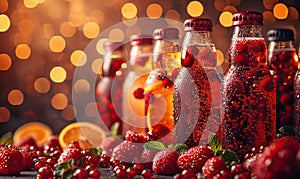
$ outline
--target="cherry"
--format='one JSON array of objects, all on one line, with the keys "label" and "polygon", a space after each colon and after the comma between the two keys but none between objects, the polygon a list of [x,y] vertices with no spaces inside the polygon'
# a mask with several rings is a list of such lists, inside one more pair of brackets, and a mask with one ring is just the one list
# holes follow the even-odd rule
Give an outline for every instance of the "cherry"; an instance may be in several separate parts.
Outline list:
[{"label": "cherry", "polygon": [[57,162],[57,160],[52,158],[48,158],[46,162],[51,168],[54,168],[54,166]]},{"label": "cherry", "polygon": [[181,59],[181,62],[182,66],[187,68],[192,67],[195,61],[195,58],[187,53],[186,52],[186,57]]},{"label": "cherry", "polygon": [[242,164],[234,164],[236,165],[231,166],[231,172],[233,176],[243,173],[243,172],[247,171],[245,168]]},{"label": "cherry", "polygon": [[133,168],[134,169],[137,171],[137,174],[141,174],[144,169],[144,165],[140,163],[138,163],[134,165]]},{"label": "cherry", "polygon": [[101,173],[98,169],[94,169],[94,170],[89,171],[89,178],[96,179],[100,179]]},{"label": "cherry", "polygon": [[121,169],[118,169],[115,171],[116,177],[118,179],[128,178],[127,172],[125,170]]},{"label": "cherry", "polygon": [[181,174],[182,174],[183,178],[188,179],[197,179],[197,177],[194,171],[192,170],[183,170]]},{"label": "cherry", "polygon": [[35,164],[35,168],[37,171],[41,168],[45,166],[46,165],[42,162],[36,162]]},{"label": "cherry", "polygon": [[87,164],[95,167],[99,165],[100,164],[100,160],[97,156],[91,155],[92,156],[88,156],[86,157],[87,161]]},{"label": "cherry", "polygon": [[46,166],[42,167],[37,171],[39,172],[37,176],[38,179],[48,179],[53,177],[53,171],[50,167]]},{"label": "cherry", "polygon": [[126,171],[129,178],[133,178],[138,174],[137,170],[132,167],[129,167]]},{"label": "cherry", "polygon": [[145,169],[147,170],[143,170],[141,174],[144,178],[145,179],[152,179],[153,175],[151,170],[149,169]]},{"label": "cherry", "polygon": [[73,175],[75,179],[85,179],[89,177],[89,172],[81,168],[76,169],[73,174]]},{"label": "cherry", "polygon": [[115,167],[114,168],[115,173],[117,170],[126,170],[128,168],[126,166],[121,164],[122,165],[119,165]]},{"label": "cherry", "polygon": [[143,99],[144,97],[144,89],[142,88],[137,88],[133,93],[134,97],[137,99]]},{"label": "cherry", "polygon": [[101,154],[100,157],[100,161],[99,166],[103,168],[109,168],[111,166],[111,162],[110,159],[111,159],[108,155],[104,154]]}]

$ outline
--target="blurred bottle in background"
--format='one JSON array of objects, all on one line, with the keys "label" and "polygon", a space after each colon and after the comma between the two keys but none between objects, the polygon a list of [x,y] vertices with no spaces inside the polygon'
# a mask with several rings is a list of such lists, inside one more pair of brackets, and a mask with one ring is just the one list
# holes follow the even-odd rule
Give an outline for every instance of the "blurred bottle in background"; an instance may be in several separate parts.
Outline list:
[{"label": "blurred bottle in background", "polygon": [[296,51],[293,44],[294,34],[292,30],[288,29],[272,29],[267,32],[267,34],[269,45],[268,49],[269,53],[268,60],[268,64],[271,74],[274,78],[276,87],[276,127],[277,133],[281,126],[287,126],[285,125],[293,126],[294,120],[294,78],[297,71],[298,65],[298,60]]},{"label": "blurred bottle in background", "polygon": [[111,130],[112,125],[117,122],[119,123],[118,134],[122,134],[122,88],[124,80],[126,68],[126,63],[128,56],[126,51],[121,42],[112,42],[106,41],[104,44],[104,48],[105,52],[103,65],[102,68],[102,77],[97,85],[96,90],[96,96],[97,108],[102,121],[106,125],[102,127],[105,129]]},{"label": "blurred bottle in background", "polygon": [[[298,69],[295,76],[294,87],[295,92],[294,97],[295,102],[294,109],[294,127],[296,134],[299,139],[300,135],[300,63],[298,60]],[[298,59],[300,59],[300,45],[299,43],[298,52]]]},{"label": "blurred bottle in background", "polygon": [[145,120],[146,122],[145,113],[144,86],[149,74],[152,69],[153,40],[152,36],[148,35],[138,34],[140,35],[133,35],[130,39],[131,43],[130,58],[128,64],[128,71],[124,82],[123,91],[123,111],[122,115],[124,135],[128,129],[140,133],[144,133],[146,127]]}]

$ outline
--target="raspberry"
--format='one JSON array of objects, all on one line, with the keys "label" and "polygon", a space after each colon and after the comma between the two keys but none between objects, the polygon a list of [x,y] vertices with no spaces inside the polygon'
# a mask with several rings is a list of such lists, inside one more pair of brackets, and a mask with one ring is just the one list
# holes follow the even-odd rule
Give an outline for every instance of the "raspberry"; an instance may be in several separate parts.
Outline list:
[{"label": "raspberry", "polygon": [[225,170],[226,169],[226,165],[224,160],[221,158],[217,156],[213,157],[207,160],[202,169],[204,175],[208,178],[212,178],[219,173],[220,173],[221,170]]},{"label": "raspberry", "polygon": [[172,174],[176,174],[179,170],[179,169],[176,162],[179,156],[179,155],[176,150],[168,148],[158,152],[155,156],[153,160],[153,164],[152,168],[155,173],[158,174],[165,174],[167,175]]},{"label": "raspberry", "polygon": [[137,99],[144,99],[144,89],[142,88],[137,88],[133,93],[134,97]]}]

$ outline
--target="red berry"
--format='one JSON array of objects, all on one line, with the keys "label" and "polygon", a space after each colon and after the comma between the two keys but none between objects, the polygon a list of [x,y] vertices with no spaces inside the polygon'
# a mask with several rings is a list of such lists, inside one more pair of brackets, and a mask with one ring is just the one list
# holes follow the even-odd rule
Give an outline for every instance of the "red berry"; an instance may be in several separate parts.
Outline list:
[{"label": "red berry", "polygon": [[89,171],[89,178],[96,179],[100,179],[101,173],[98,169],[94,169],[94,170]]},{"label": "red berry", "polygon": [[138,174],[137,170],[133,169],[135,168],[129,167],[126,171],[129,178],[133,178]]},{"label": "red berry", "polygon": [[183,170],[182,173],[183,178],[186,179],[197,179],[196,173],[192,170]]},{"label": "red berry", "polygon": [[116,169],[115,175],[116,173],[116,178],[119,179],[129,178],[128,177],[127,172],[125,170],[119,169],[117,171]]},{"label": "red berry", "polygon": [[186,57],[181,59],[181,62],[182,66],[187,68],[192,67],[195,61],[195,58],[192,56],[188,55],[188,53],[186,53]]},{"label": "red berry", "polygon": [[74,171],[73,176],[75,179],[85,179],[89,177],[89,172],[83,169],[79,168]]},{"label": "red berry", "polygon": [[181,170],[192,170],[197,173],[202,171],[202,168],[207,160],[212,157],[213,157],[213,152],[206,146],[196,146],[187,150],[179,157],[177,162],[178,166]]},{"label": "red berry", "polygon": [[126,141],[126,140],[114,148],[112,156],[112,160],[114,161],[118,161],[117,163],[123,162],[121,163],[128,165],[132,165],[133,160],[138,156],[140,156],[143,150],[143,144],[141,143],[135,143],[130,141]]},{"label": "red berry", "polygon": [[149,138],[149,140],[158,140],[162,138],[168,134],[170,133],[170,129],[164,125],[160,124],[158,124],[152,127],[153,129],[148,131],[147,133]]},{"label": "red berry", "polygon": [[173,81],[172,81],[168,78],[164,78],[162,82],[164,88],[169,88],[173,86],[174,85]]},{"label": "red berry", "polygon": [[236,164],[232,166],[231,167],[231,172],[233,176],[238,175],[242,173],[247,171],[243,165],[241,164]]},{"label": "red berry", "polygon": [[23,167],[23,161],[22,163],[23,157],[20,151],[16,149],[11,149],[4,147],[2,148],[0,148],[0,175],[17,175],[22,171]]},{"label": "red berry", "polygon": [[155,173],[158,174],[168,174],[166,175],[172,174],[176,174],[179,170],[179,169],[176,162],[177,162],[179,155],[176,150],[168,148],[158,152],[155,156],[153,160],[153,164],[152,168]]},{"label": "red berry", "polygon": [[283,105],[292,105],[293,103],[293,96],[291,94],[285,93],[280,97],[280,103]]},{"label": "red berry", "polygon": [[248,171],[246,171],[244,172],[234,176],[234,179],[251,179],[252,177],[251,178],[251,173]]},{"label": "red berry", "polygon": [[45,163],[41,162],[37,162],[36,164],[35,162],[35,168],[37,171],[41,168],[45,166]]},{"label": "red berry", "polygon": [[274,83],[272,78],[268,77],[268,78],[263,79],[260,84],[260,86],[259,84],[260,88],[266,91],[273,91],[274,89]]},{"label": "red berry", "polygon": [[111,165],[110,159],[112,159],[107,155],[105,154],[101,154],[100,157],[100,161],[99,166],[103,168],[109,168]]},{"label": "red berry", "polygon": [[137,171],[137,174],[141,174],[141,173],[144,169],[144,165],[140,163],[138,163],[134,165],[133,168],[134,169]]},{"label": "red berry", "polygon": [[142,88],[137,88],[133,93],[134,97],[137,99],[144,99],[144,89]]},{"label": "red berry", "polygon": [[143,170],[142,173],[141,173],[144,178],[145,179],[152,179],[153,175],[150,169],[145,169],[147,170]]},{"label": "red berry", "polygon": [[118,138],[114,136],[108,136],[110,137],[106,137],[102,142],[100,148],[107,153],[106,154],[106,155],[111,156],[112,154],[113,149],[122,142]]},{"label": "red berry", "polygon": [[37,178],[42,179],[49,179],[53,177],[53,170],[49,167],[45,166],[41,168],[40,168],[38,172],[39,172],[37,176]]},{"label": "red berry", "polygon": [[243,55],[237,55],[234,59],[235,63],[237,63],[239,65],[248,65],[250,61],[251,60],[247,57]]},{"label": "red berry", "polygon": [[51,168],[54,168],[54,166],[57,162],[58,161],[52,158],[48,158],[46,162]]},{"label": "red berry", "polygon": [[147,142],[147,141],[144,135],[138,133],[133,131],[128,130],[126,133],[125,138],[126,141],[129,141],[137,143],[143,143]]},{"label": "red berry", "polygon": [[195,46],[189,46],[187,49],[187,53],[188,53],[193,56],[197,56],[199,52],[199,49]]},{"label": "red berry", "polygon": [[204,175],[209,178],[212,178],[219,173],[220,173],[221,170],[225,170],[226,169],[226,165],[224,160],[221,158],[217,156],[213,157],[207,160],[202,169]]}]

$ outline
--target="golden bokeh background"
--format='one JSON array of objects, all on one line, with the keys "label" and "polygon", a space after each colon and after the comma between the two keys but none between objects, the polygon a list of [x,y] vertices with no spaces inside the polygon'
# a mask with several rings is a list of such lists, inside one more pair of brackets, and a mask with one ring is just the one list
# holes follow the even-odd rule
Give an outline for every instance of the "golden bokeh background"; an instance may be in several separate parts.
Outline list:
[{"label": "golden bokeh background", "polygon": [[[190,17],[203,17],[210,18],[213,22],[213,39],[217,48],[218,65],[225,68],[228,64],[227,53],[233,28],[231,19],[234,12],[250,10],[262,12],[264,19],[264,35],[270,28],[285,27],[292,29],[295,34],[295,44],[298,48],[300,40],[300,22],[299,18],[300,6],[299,0],[213,0],[200,0],[196,1],[186,0],[177,1],[171,0],[158,1],[154,0],[71,0],[0,0],[0,134],[15,130],[20,125],[30,121],[40,121],[47,124],[57,133],[67,124],[76,120],[76,111],[72,103],[72,92],[80,94],[92,92],[94,88],[86,79],[79,79],[72,85],[73,75],[75,68],[85,66],[89,57],[84,50],[90,42],[105,30],[118,23],[124,22],[128,29],[112,28],[109,32],[107,38],[113,41],[122,41],[129,38],[133,34],[141,32],[141,28],[136,24],[138,18],[147,17],[151,19],[165,18],[181,22]],[[97,114],[95,101],[90,101],[83,110],[87,119],[94,119]],[[103,59],[95,58],[89,68],[91,72],[101,75],[101,67]],[[99,54],[104,54],[103,42],[108,40],[103,38],[97,42],[96,49]]]}]

